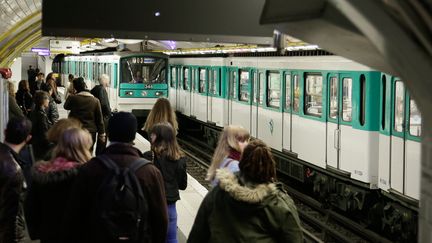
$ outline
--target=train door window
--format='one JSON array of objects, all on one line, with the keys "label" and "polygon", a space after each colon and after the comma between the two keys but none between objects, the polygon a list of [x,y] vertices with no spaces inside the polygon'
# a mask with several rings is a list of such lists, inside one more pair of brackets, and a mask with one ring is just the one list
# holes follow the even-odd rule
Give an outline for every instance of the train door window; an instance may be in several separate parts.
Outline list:
[{"label": "train door window", "polygon": [[210,70],[209,73],[209,93],[213,95],[216,94],[216,84],[215,79],[216,79],[214,70]]},{"label": "train door window", "polygon": [[405,91],[404,85],[402,81],[396,81],[395,86],[395,91],[394,98],[395,96],[394,105],[394,110],[395,108],[394,115],[394,127],[395,131],[400,132],[404,131],[403,130],[403,125],[404,115],[405,103],[404,99]]},{"label": "train door window", "polygon": [[421,115],[419,110],[414,100],[412,99],[410,99],[410,107],[409,126],[409,134],[413,136],[421,136]]},{"label": "train door window", "polygon": [[191,82],[191,90],[192,92],[195,91],[195,87],[196,73],[196,69],[192,69]]},{"label": "train door window", "polygon": [[331,77],[330,80],[330,85],[329,104],[329,108],[330,106],[329,113],[329,118],[333,119],[337,119],[338,113],[338,78],[336,77]]},{"label": "train door window", "polygon": [[366,109],[366,82],[365,75],[362,74],[360,77],[360,125],[362,125],[362,127],[365,123]]},{"label": "train door window", "polygon": [[291,106],[291,74],[285,74],[285,85],[286,91],[285,89],[286,94],[285,107],[288,111],[289,110]]},{"label": "train door window", "polygon": [[280,107],[280,95],[281,87],[280,76],[279,72],[268,72],[267,75],[267,84],[268,88],[267,99],[267,105],[271,107],[278,108]]},{"label": "train door window", "polygon": [[171,69],[171,82],[170,86],[173,87],[175,87],[176,77],[176,69],[177,68],[173,67]]},{"label": "train door window", "polygon": [[189,90],[189,68],[184,68],[183,73],[183,89],[185,90]]},{"label": "train door window", "polygon": [[177,70],[178,74],[177,83],[177,89],[183,89],[183,86],[182,88],[183,84],[182,82],[183,76],[183,70],[180,66]]},{"label": "train door window", "polygon": [[236,84],[235,86],[237,76],[237,72],[235,71],[230,71],[229,74],[229,98],[233,99],[235,98],[236,90]]},{"label": "train door window", "polygon": [[239,91],[239,100],[242,101],[249,101],[249,82],[250,75],[249,71],[245,70],[240,70],[240,74]]},{"label": "train door window", "polygon": [[265,77],[263,72],[260,72],[259,75],[259,81],[258,79],[259,85],[259,104],[263,104],[264,96],[264,85]]},{"label": "train door window", "polygon": [[112,67],[113,64],[109,63],[107,67],[108,71],[107,69],[107,75],[108,75],[110,80],[112,80],[112,75],[113,77],[112,72],[113,68]]},{"label": "train door window", "polygon": [[323,80],[321,75],[319,74],[306,74],[305,87],[305,100],[304,102],[305,106],[304,108],[305,114],[314,116],[321,117],[322,113],[322,90]]},{"label": "train door window", "polygon": [[386,76],[383,75],[382,78],[382,108],[381,121],[381,125],[383,131],[385,129],[385,125],[386,121],[385,122],[386,112]]},{"label": "train door window", "polygon": [[206,69],[199,69],[199,92],[201,93],[205,93],[206,89],[206,83],[205,85],[206,79]]},{"label": "train door window", "polygon": [[294,97],[293,102],[293,111],[297,112],[299,111],[300,93],[300,89],[298,75],[294,75],[293,84]]},{"label": "train door window", "polygon": [[352,78],[344,78],[342,82],[343,87],[341,88],[343,89],[342,92],[343,92],[342,97],[342,120],[345,121],[352,121]]}]

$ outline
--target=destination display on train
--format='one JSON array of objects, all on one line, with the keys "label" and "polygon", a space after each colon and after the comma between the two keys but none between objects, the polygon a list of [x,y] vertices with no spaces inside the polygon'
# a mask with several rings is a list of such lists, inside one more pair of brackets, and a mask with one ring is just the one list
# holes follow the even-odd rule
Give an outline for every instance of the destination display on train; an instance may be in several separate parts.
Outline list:
[{"label": "destination display on train", "polygon": [[133,64],[152,64],[156,62],[155,58],[138,57],[134,57],[132,58],[131,59]]}]

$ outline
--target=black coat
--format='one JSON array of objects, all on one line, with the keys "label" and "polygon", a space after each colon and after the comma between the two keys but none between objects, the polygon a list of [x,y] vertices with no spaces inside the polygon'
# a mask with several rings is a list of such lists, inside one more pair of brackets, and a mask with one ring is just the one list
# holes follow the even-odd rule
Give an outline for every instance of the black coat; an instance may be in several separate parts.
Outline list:
[{"label": "black coat", "polygon": [[[91,225],[91,220],[93,209],[92,203],[94,203],[96,195],[108,172],[108,169],[98,159],[94,158],[81,167],[71,191],[69,206],[66,212],[65,222],[68,222],[65,228],[68,238],[71,242],[90,243],[98,242],[111,243],[107,238],[106,232],[101,232],[94,230],[95,227]],[[148,204],[148,215],[142,219],[146,221],[149,227],[145,234],[151,239],[140,241],[140,243],[165,243],[168,223],[167,206],[165,200],[165,194],[162,175],[158,169],[151,163],[142,167],[136,171],[136,175]],[[143,156],[141,152],[130,144],[120,143],[115,143],[107,147],[102,153],[106,155],[121,167],[125,166]],[[91,238],[96,236],[97,240]]]},{"label": "black coat", "polygon": [[156,166],[161,172],[164,179],[165,190],[166,194],[166,199],[168,204],[174,203],[178,200],[180,200],[179,190],[185,190],[187,186],[186,157],[183,157],[178,160],[173,161],[165,157],[161,157],[155,156],[154,159],[151,151],[147,151],[144,155],[144,159],[145,158],[153,162]]},{"label": "black coat", "polygon": [[30,236],[32,240],[49,240],[53,242],[61,242],[66,239],[62,234],[64,231],[62,222],[69,199],[70,189],[78,173],[78,168],[79,164],[73,161],[66,161],[66,159],[60,157],[52,162],[39,162],[33,167],[32,174],[33,181],[32,186],[29,191],[25,203],[25,215]]},{"label": "black coat", "polygon": [[101,85],[97,85],[91,90],[91,94],[98,99],[99,99],[101,106],[102,113],[104,117],[110,117],[111,115],[111,111],[109,99],[106,89]]},{"label": "black coat", "polygon": [[47,139],[46,134],[50,127],[51,127],[51,123],[50,123],[47,115],[44,109],[36,108],[32,111],[30,119],[32,122],[32,140],[31,142],[33,146],[34,156],[36,161],[45,158],[47,153],[50,149],[50,144]]},{"label": "black coat", "polygon": [[29,111],[32,109],[33,103],[32,94],[31,96],[30,92],[26,92],[22,90],[18,90],[16,94],[15,98],[19,107],[23,110],[24,114],[26,115],[31,112]]},{"label": "black coat", "polygon": [[24,189],[24,177],[21,169],[19,165],[19,161],[18,156],[11,148],[0,142],[0,242],[19,242],[24,236],[25,221],[24,220],[22,206],[22,201]]}]

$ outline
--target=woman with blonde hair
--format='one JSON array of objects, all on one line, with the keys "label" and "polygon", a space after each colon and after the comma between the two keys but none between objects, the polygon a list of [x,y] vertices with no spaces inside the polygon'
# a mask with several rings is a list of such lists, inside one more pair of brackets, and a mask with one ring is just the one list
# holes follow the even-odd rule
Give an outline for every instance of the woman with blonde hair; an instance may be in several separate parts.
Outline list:
[{"label": "woman with blonde hair", "polygon": [[[221,182],[206,195],[200,206],[188,239],[188,243],[203,242],[254,242],[283,243],[287,242],[298,243],[303,243],[303,234],[297,210],[293,201],[283,188],[282,184],[276,182],[276,164],[269,147],[260,140],[254,140],[246,146],[239,164],[240,172],[233,174],[227,169],[217,169],[216,178]],[[219,232],[230,232],[225,234]]]},{"label": "woman with blonde hair", "polygon": [[171,125],[174,129],[174,130],[177,135],[178,127],[177,118],[175,113],[170,104],[169,100],[165,98],[158,98],[158,99],[154,105],[147,118],[143,128],[141,130],[145,132],[144,137],[149,140],[149,133],[152,128],[155,124],[163,122],[167,122],[171,124]]},{"label": "woman with blonde hair", "polygon": [[25,205],[26,220],[30,236],[32,240],[40,239],[41,243],[52,242],[64,242],[65,240],[61,233],[64,230],[61,224],[69,198],[70,189],[78,174],[78,168],[92,158],[89,151],[92,144],[92,139],[89,132],[80,128],[73,127],[64,131],[53,151],[53,158],[49,161],[42,161],[35,164],[32,173],[33,181],[26,200]]},{"label": "woman with blonde hair", "polygon": [[211,181],[211,184],[215,187],[218,181],[215,177],[217,169],[222,168],[228,168],[231,172],[235,172],[239,170],[238,166],[241,154],[248,143],[250,136],[249,132],[241,126],[230,125],[226,126],[220,135],[217,147],[213,155],[212,161],[207,173],[207,180]]}]

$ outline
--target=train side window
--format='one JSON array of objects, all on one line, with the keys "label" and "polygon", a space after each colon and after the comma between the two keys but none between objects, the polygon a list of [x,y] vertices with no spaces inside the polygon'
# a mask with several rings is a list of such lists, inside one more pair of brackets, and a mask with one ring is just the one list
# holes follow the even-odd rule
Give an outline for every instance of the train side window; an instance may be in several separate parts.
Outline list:
[{"label": "train side window", "polygon": [[304,106],[305,114],[314,116],[319,117],[321,117],[322,113],[322,91],[323,79],[321,75],[319,74],[306,74],[305,87],[305,97]]},{"label": "train side window", "polygon": [[338,98],[338,78],[336,77],[331,77],[330,80],[330,85],[329,104],[329,108],[330,106],[329,113],[329,118],[336,119],[337,119],[338,113],[338,103],[339,105]]},{"label": "train side window", "polygon": [[285,74],[285,79],[286,91],[285,89],[286,94],[285,107],[287,110],[290,109],[291,105],[291,74]]},{"label": "train side window", "polygon": [[343,84],[342,91],[342,120],[348,122],[352,121],[352,78],[344,78],[342,81],[342,86]]},{"label": "train side window", "polygon": [[278,108],[280,107],[280,99],[281,83],[280,76],[279,72],[268,72],[267,75],[267,83],[268,87],[267,94],[267,105],[271,107]]},{"label": "train side window", "polygon": [[394,127],[395,131],[400,132],[404,131],[403,130],[403,122],[404,118],[405,102],[404,98],[405,94],[405,90],[404,85],[402,81],[396,81],[395,86],[395,91],[394,98],[395,96],[394,103],[394,110],[395,108],[394,115]]},{"label": "train side window", "polygon": [[183,73],[184,77],[183,75],[183,89],[185,90],[189,90],[189,68],[184,68]]},{"label": "train side window", "polygon": [[205,81],[206,83],[206,69],[200,69],[199,72],[199,92],[201,93],[205,93],[206,89],[205,91],[206,88],[205,85],[206,87]]},{"label": "train side window", "polygon": [[421,126],[422,120],[420,112],[414,100],[412,99],[410,99],[410,106],[409,127],[409,131],[410,135],[415,136],[421,136]]},{"label": "train side window", "polygon": [[175,87],[176,77],[176,69],[177,68],[173,67],[171,69],[171,80],[170,87],[174,88]]},{"label": "train side window", "polygon": [[298,112],[299,110],[300,92],[299,82],[298,75],[294,75],[293,84],[294,97],[293,102],[293,111]]},{"label": "train side window", "polygon": [[381,127],[383,131],[385,128],[386,120],[385,122],[386,112],[386,80],[386,76],[383,75],[382,78],[382,106],[381,123]]},{"label": "train side window", "polygon": [[249,81],[250,76],[249,71],[245,70],[240,70],[240,74],[239,91],[239,100],[242,101],[248,101],[249,99]]},{"label": "train side window", "polygon": [[360,124],[363,126],[365,124],[366,108],[366,80],[365,75],[362,74],[360,77]]}]

